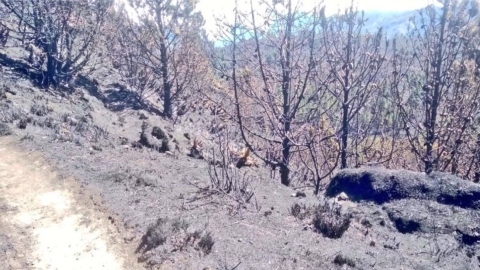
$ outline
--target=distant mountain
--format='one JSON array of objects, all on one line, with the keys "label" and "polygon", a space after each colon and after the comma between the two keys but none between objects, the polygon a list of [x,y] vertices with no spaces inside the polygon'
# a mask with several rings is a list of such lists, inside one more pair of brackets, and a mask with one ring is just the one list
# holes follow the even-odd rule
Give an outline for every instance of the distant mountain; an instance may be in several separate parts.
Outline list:
[{"label": "distant mountain", "polygon": [[[365,31],[373,32],[377,30],[382,26],[386,37],[391,38],[398,34],[407,34],[409,30],[409,26],[413,26],[410,19],[414,17],[419,16],[420,11],[427,9],[427,7],[418,10],[404,11],[394,11],[390,12],[372,11],[366,11],[365,16],[368,20],[364,28]],[[434,6],[438,14],[442,14],[442,10],[440,6]]]},{"label": "distant mountain", "polygon": [[410,23],[410,19],[418,14],[418,9],[413,11],[386,12],[372,11],[365,12],[365,17],[369,20],[366,22],[365,29],[366,31],[373,32],[378,30],[381,26],[388,37],[392,37],[398,34],[406,34]]}]

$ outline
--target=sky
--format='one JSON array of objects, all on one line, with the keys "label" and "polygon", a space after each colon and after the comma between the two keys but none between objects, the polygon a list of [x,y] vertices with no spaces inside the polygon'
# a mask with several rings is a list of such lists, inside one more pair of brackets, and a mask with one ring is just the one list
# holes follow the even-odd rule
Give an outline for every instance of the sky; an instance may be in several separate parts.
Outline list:
[{"label": "sky", "polygon": [[[205,24],[204,27],[209,35],[210,36],[217,31],[217,27],[215,17],[220,17],[224,16],[229,22],[233,22],[235,1],[238,1],[239,9],[247,12],[250,8],[250,0],[202,0],[198,0],[197,10],[201,12],[205,20]],[[419,9],[431,4],[437,4],[438,0],[353,0],[355,5],[361,10],[370,11],[405,11]],[[326,11],[327,15],[335,14],[338,10],[342,10],[349,6],[352,0],[323,0],[323,3],[326,7]],[[296,4],[300,4],[301,9],[310,11],[312,8],[322,0],[292,0],[294,5]],[[116,0],[117,2],[126,4],[126,7],[132,14],[134,11],[128,8],[127,0]],[[258,0],[253,0],[254,4],[257,13],[260,13],[263,9],[255,5]],[[274,0],[265,0],[269,2]],[[283,0],[276,0],[277,2]]]},{"label": "sky", "polygon": [[[353,0],[360,10],[371,11],[403,11],[419,9],[431,4],[437,3],[437,0]],[[201,11],[206,21],[205,28],[208,32],[212,32],[216,29],[215,16],[218,16],[222,14],[227,14],[227,19],[231,20],[233,16],[233,11],[235,4],[235,0],[199,0],[197,7],[199,11]],[[342,10],[350,5],[351,0],[324,0],[323,2],[326,7],[326,11],[327,15],[336,13],[340,9]],[[294,2],[300,2],[303,9],[308,10],[321,0],[294,0]],[[237,0],[241,9],[249,8],[250,0]]]}]

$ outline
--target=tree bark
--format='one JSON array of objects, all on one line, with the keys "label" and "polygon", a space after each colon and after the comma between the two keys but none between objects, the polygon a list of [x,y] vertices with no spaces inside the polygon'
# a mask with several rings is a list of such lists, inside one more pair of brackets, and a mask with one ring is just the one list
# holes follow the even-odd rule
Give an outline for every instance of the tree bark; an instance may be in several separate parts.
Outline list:
[{"label": "tree bark", "polygon": [[291,30],[292,24],[291,1],[289,1],[288,6],[288,20],[287,24],[286,35],[285,62],[283,66],[282,87],[283,105],[284,137],[282,141],[282,161],[280,165],[280,169],[281,183],[286,186],[289,186],[290,182],[289,175],[290,171],[288,167],[289,166],[291,145],[288,135],[290,131],[291,125],[290,102],[290,86],[291,80],[290,76],[291,60]]},{"label": "tree bark", "polygon": [[437,158],[433,158],[433,147],[437,136],[436,131],[438,108],[440,103],[441,95],[441,79],[443,51],[443,44],[445,41],[445,28],[447,19],[447,15],[449,10],[450,0],[446,0],[444,4],[442,17],[441,21],[440,32],[440,37],[438,43],[438,48],[435,54],[435,68],[433,94],[431,103],[431,107],[427,105],[429,104],[428,95],[426,98],[427,121],[426,152],[424,161],[425,165],[425,172],[430,173],[436,168],[437,164]]},{"label": "tree bark", "polygon": [[343,98],[342,113],[342,134],[341,139],[342,143],[341,152],[341,169],[344,169],[348,167],[347,160],[348,136],[349,134],[349,118],[348,120],[349,112],[349,104],[350,84],[350,80],[349,80],[351,64],[352,36],[352,23],[349,23],[346,52],[345,74],[344,79],[343,94],[344,94]]}]

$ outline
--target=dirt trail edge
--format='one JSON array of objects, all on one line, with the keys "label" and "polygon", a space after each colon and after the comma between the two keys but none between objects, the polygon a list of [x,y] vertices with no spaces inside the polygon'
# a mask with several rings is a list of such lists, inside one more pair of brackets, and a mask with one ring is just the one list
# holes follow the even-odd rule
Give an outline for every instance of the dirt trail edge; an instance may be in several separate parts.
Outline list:
[{"label": "dirt trail edge", "polygon": [[7,269],[50,269],[67,270],[106,269],[116,270],[125,269],[141,269],[136,263],[130,247],[123,243],[123,239],[114,224],[114,220],[97,205],[89,191],[72,179],[60,177],[45,161],[40,153],[24,151],[15,146],[15,138],[3,137],[0,141],[0,260],[7,263],[0,263],[0,270]]}]

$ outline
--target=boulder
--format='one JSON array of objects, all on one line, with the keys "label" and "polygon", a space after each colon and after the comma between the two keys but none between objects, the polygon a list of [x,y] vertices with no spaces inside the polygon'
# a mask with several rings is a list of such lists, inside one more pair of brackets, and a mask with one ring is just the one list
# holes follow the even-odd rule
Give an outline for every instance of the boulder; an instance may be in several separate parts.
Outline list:
[{"label": "boulder", "polygon": [[455,232],[461,233],[463,235],[473,235],[480,230],[480,217],[477,212],[454,206],[449,206],[432,201],[426,200],[407,199],[384,204],[383,208],[387,213],[389,218],[400,232],[405,233],[409,233],[417,231],[425,233],[434,233],[449,234]]},{"label": "boulder", "polygon": [[463,208],[480,209],[480,186],[472,182],[463,180],[455,176],[446,173],[434,172],[430,174],[421,173],[403,170],[389,170],[378,168],[367,168],[365,169],[348,169],[342,170],[335,175],[327,187],[326,195],[330,197],[335,197],[343,192],[348,195],[350,201],[372,201],[378,204],[383,204],[391,201],[403,199],[415,199],[435,201],[441,204],[457,206]]}]

